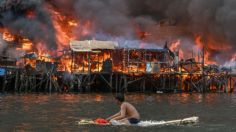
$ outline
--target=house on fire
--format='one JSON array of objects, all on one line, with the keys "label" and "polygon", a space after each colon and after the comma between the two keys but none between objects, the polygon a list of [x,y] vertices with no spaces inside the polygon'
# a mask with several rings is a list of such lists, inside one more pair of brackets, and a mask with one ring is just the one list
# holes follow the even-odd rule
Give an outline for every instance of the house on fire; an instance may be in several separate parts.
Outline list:
[{"label": "house on fire", "polygon": [[165,71],[173,65],[174,58],[172,57],[168,48],[146,47],[141,47],[137,45],[134,45],[129,42],[125,43],[125,46],[112,41],[84,40],[86,41],[71,41],[70,46],[73,55],[72,60],[72,71],[75,73],[102,72],[106,73],[115,72],[142,74],[153,74],[163,72]]}]

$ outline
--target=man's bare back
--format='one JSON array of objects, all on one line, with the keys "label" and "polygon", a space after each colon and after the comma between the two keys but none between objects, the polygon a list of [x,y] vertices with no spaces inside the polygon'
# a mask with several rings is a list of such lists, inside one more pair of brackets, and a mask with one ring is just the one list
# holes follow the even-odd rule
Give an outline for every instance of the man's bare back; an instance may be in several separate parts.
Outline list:
[{"label": "man's bare back", "polygon": [[140,119],[140,116],[138,112],[135,107],[131,104],[127,102],[123,102],[121,105],[121,113],[123,109],[125,112],[125,118],[129,118],[127,119],[131,118]]},{"label": "man's bare back", "polygon": [[123,95],[120,95],[116,97],[116,101],[117,103],[120,107],[120,111],[117,113],[107,118],[108,122],[109,121],[115,120],[125,124],[137,124],[140,120],[140,116],[138,112],[135,107],[131,104],[127,102],[125,102],[125,99]]}]

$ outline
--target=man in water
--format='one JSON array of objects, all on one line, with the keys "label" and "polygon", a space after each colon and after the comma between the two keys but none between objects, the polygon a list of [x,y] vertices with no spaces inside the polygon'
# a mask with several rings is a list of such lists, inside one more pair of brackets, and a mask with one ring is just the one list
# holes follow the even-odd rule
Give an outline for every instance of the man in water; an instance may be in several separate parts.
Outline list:
[{"label": "man in water", "polygon": [[140,116],[138,112],[134,106],[127,102],[125,102],[125,98],[124,95],[119,95],[115,97],[117,103],[120,107],[120,111],[114,115],[106,119],[110,122],[113,120],[119,121],[120,123],[129,125],[131,124],[135,124],[139,123],[140,119]]}]

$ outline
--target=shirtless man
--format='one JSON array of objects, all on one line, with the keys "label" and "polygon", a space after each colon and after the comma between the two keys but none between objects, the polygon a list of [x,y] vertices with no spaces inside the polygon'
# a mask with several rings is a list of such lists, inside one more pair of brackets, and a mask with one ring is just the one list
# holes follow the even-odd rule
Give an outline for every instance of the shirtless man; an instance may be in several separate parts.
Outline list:
[{"label": "shirtless man", "polygon": [[135,124],[139,123],[140,119],[140,116],[138,112],[134,106],[127,102],[125,102],[125,98],[124,95],[119,95],[115,97],[116,100],[118,105],[120,106],[120,111],[114,115],[109,117],[109,118],[106,119],[111,122],[113,120],[119,121],[121,123],[128,124],[126,125]]}]

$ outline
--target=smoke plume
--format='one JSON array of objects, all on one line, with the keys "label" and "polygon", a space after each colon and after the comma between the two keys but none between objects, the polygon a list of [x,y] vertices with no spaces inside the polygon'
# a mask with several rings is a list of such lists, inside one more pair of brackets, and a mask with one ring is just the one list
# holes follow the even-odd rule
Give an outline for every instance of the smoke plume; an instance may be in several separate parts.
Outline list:
[{"label": "smoke plume", "polygon": [[[45,4],[43,0],[2,0],[0,3],[0,12],[1,10],[0,19],[0,24],[4,27],[8,29],[11,33],[23,36],[28,38],[36,43],[42,43],[46,44],[47,48],[50,49],[55,49],[56,47],[55,32],[52,22],[48,13],[45,9]],[[29,14],[30,12],[32,16],[28,16]]]},{"label": "smoke plume", "polygon": [[[220,63],[224,63],[224,60],[228,59],[229,60],[235,52],[236,46],[235,44],[236,40],[236,0],[2,0],[0,3],[1,16],[0,14],[0,25],[11,29],[12,33],[18,33],[35,41],[42,41],[46,43],[48,48],[52,48],[56,47],[55,32],[50,15],[45,8],[49,5],[65,15],[70,15],[82,22],[88,20],[92,22],[92,29],[91,37],[93,37],[97,34],[104,34],[110,36],[115,36],[130,39],[138,39],[137,30],[149,33],[149,29],[152,29],[160,23],[164,19],[169,19],[173,20],[172,25],[179,26],[184,26],[190,35],[188,36],[200,35],[202,36],[202,40],[205,46],[210,53],[212,59]],[[28,19],[25,14],[30,10],[37,14],[35,19]],[[157,38],[160,36],[151,35],[152,38]],[[150,40],[155,41],[155,39]]]}]

